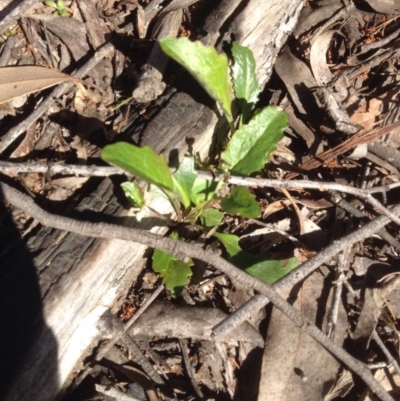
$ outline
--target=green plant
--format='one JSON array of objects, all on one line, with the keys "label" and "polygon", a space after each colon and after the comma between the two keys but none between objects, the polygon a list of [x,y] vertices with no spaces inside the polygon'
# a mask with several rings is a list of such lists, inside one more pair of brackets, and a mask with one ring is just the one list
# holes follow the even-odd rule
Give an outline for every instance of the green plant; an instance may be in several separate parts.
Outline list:
[{"label": "green plant", "polygon": [[[275,107],[268,107],[258,110],[254,110],[260,91],[256,77],[254,56],[250,50],[236,43],[232,47],[232,64],[230,68],[227,54],[218,54],[214,48],[204,46],[199,42],[191,42],[187,38],[173,39],[168,38],[160,41],[161,48],[171,57],[185,67],[220,106],[230,126],[231,134],[221,155],[219,167],[221,171],[243,175],[247,175],[261,170],[267,162],[278,141],[282,138],[284,129],[287,124],[287,115]],[[196,175],[194,157],[185,157],[175,172],[171,173],[163,157],[155,154],[153,150],[147,147],[140,148],[130,144],[121,142],[104,147],[101,157],[109,163],[117,166],[148,183],[151,191],[167,198],[173,207],[179,221],[195,224],[202,230],[209,230],[219,226],[226,212],[247,218],[254,218],[260,216],[260,206],[247,187],[232,187],[229,196],[219,197],[219,191],[225,183],[200,178]],[[239,238],[233,235],[214,233],[214,237],[218,239],[226,249],[229,258],[241,268],[263,280],[273,282],[285,275],[299,263],[293,258],[286,260],[272,260],[266,255],[251,255],[242,250],[239,245]],[[185,263],[163,252],[156,250],[153,256],[153,268],[162,275],[164,283],[174,296],[178,294],[181,288],[189,282],[193,260]],[[145,207],[145,196],[136,182],[123,183],[123,188],[127,197],[139,208]],[[240,109],[239,119],[236,124],[231,104],[236,101]],[[178,234],[174,231],[171,236],[178,239]]]},{"label": "green plant", "polygon": [[55,9],[55,10],[53,13],[53,14],[62,16],[63,17],[67,17],[69,16],[69,12],[63,1],[64,0],[58,0],[54,1],[50,0],[45,1],[45,3],[46,5]]}]

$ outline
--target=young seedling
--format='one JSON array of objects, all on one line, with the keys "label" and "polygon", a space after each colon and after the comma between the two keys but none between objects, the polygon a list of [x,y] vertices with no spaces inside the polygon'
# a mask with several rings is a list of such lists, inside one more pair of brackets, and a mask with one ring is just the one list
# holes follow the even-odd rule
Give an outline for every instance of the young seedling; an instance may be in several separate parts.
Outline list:
[{"label": "young seedling", "polygon": [[[159,41],[163,51],[187,69],[206,91],[219,105],[231,128],[231,135],[221,156],[219,170],[240,175],[248,175],[261,170],[268,161],[271,153],[275,150],[277,142],[283,137],[283,131],[287,125],[287,115],[275,107],[268,107],[254,111],[260,91],[256,76],[254,56],[251,51],[235,42],[232,47],[232,64],[230,68],[227,54],[220,54],[212,47],[205,47],[199,42],[192,42],[185,38],[174,39],[169,38]],[[198,228],[206,231],[213,230],[220,225],[225,213],[229,213],[246,218],[254,218],[259,216],[261,212],[259,204],[247,187],[232,187],[229,196],[219,197],[218,193],[225,183],[202,179],[197,176],[193,157],[185,157],[175,172],[171,173],[163,157],[155,154],[153,150],[147,147],[140,148],[123,142],[104,147],[101,155],[104,160],[123,169],[148,183],[151,191],[169,199],[179,221],[195,224]],[[238,236],[214,232],[214,237],[220,241],[226,249],[228,257],[241,268],[261,279],[272,283],[285,275],[298,265],[297,259],[271,260],[266,254],[255,256],[240,249]],[[185,263],[166,253],[156,250],[153,256],[153,269],[160,273],[166,286],[175,297],[180,291],[190,281],[192,261]],[[141,208],[145,206],[143,192],[136,183],[124,183],[123,188],[127,197]],[[232,110],[232,102],[237,102],[240,112],[237,125]],[[171,236],[177,239],[179,234],[172,232]]]},{"label": "young seedling", "polygon": [[53,13],[53,14],[62,16],[63,17],[68,17],[69,15],[69,10],[65,5],[63,1],[64,0],[57,0],[56,2],[51,0],[48,0],[44,2],[46,5],[55,9],[55,10]]}]

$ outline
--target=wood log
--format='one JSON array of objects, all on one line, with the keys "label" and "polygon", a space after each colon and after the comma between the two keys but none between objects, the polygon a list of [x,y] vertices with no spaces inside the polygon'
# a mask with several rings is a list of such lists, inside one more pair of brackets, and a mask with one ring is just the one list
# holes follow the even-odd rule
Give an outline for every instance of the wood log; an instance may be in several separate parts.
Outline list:
[{"label": "wood log", "polygon": [[[20,347],[18,353],[7,345],[1,345],[11,356],[5,361],[20,360],[18,373],[4,400],[10,401],[39,400],[43,401],[59,399],[76,371],[80,368],[83,357],[101,340],[101,332],[96,323],[108,308],[114,313],[119,308],[128,290],[143,268],[145,248],[137,244],[116,240],[99,240],[41,227],[29,238],[8,252],[4,264],[15,265],[10,274],[15,282],[24,270],[28,285],[8,299],[8,305],[18,299],[20,310],[26,308],[28,317],[18,317],[24,320],[24,334],[17,338],[19,342],[26,341],[26,334],[36,333],[29,346]],[[260,84],[264,86],[270,78],[275,58],[296,23],[303,4],[303,0],[272,0],[268,1],[250,0],[245,1],[222,0],[206,21],[205,28],[209,34],[206,39],[211,44],[217,44],[226,33],[233,34],[237,41],[253,50],[258,68],[257,72]],[[218,119],[216,111],[187,94],[179,91],[171,97],[168,103],[148,125],[143,134],[143,143],[151,146],[159,152],[178,151],[181,155],[187,152],[187,138],[192,138],[194,151],[207,156]],[[99,182],[91,195],[84,198],[74,212],[77,217],[84,219],[103,218],[109,220],[112,215],[120,224],[136,224],[128,211],[122,208],[114,194],[117,188],[112,179],[107,178]],[[157,225],[157,221],[147,220],[140,225],[157,233],[165,233],[165,228]],[[158,200],[152,200],[152,207],[164,213],[170,213],[168,202]],[[26,306],[21,298],[29,286],[31,305]],[[21,260],[27,258],[27,263]]]}]

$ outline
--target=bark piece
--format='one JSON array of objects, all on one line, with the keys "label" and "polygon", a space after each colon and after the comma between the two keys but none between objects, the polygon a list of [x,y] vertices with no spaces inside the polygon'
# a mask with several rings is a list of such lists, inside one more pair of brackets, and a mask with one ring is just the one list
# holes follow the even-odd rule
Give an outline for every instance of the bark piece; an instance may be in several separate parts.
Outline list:
[{"label": "bark piece", "polygon": [[[168,338],[190,338],[196,340],[209,340],[212,328],[228,316],[218,309],[214,308],[190,307],[181,307],[160,303],[155,303],[147,309],[146,313],[141,316],[128,332],[132,337],[139,336],[141,337],[146,336]],[[262,347],[265,343],[257,330],[247,322],[235,329],[225,336],[216,337],[215,341],[221,342],[226,341],[247,341]]]}]

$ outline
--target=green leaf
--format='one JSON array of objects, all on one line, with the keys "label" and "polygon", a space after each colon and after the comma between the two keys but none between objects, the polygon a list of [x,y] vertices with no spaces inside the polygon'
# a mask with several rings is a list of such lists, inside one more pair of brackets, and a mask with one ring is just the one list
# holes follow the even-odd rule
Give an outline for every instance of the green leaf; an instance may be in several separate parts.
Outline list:
[{"label": "green leaf", "polygon": [[232,49],[232,54],[234,63],[231,67],[234,91],[241,110],[243,120],[245,121],[248,117],[255,104],[258,100],[260,89],[256,74],[256,63],[252,52],[249,48],[241,46],[237,42],[233,42]]},{"label": "green leaf", "polygon": [[231,234],[224,234],[216,232],[214,235],[225,247],[230,260],[234,265],[244,270],[248,273],[261,280],[270,284],[274,283],[285,276],[299,265],[299,263],[295,257],[279,260],[273,260],[269,259],[268,255],[253,255],[241,249],[239,242],[239,237]]},{"label": "green leaf", "polygon": [[[165,252],[159,250],[155,250],[153,256],[153,270],[161,275],[164,285],[171,293],[172,297],[177,297],[185,286],[189,283],[192,273],[191,266],[193,266],[193,261],[190,259],[187,263],[178,259],[174,256]],[[176,233],[172,233],[170,237],[178,240],[178,236]]]},{"label": "green leaf", "polygon": [[219,184],[215,181],[207,180],[196,177],[195,182],[194,181],[191,191],[190,197],[193,204],[199,207],[208,202],[214,197],[215,193],[218,189]]},{"label": "green leaf", "polygon": [[57,2],[57,6],[58,10],[65,10],[65,6],[63,2],[63,0],[58,0]]},{"label": "green leaf", "polygon": [[105,147],[101,153],[101,158],[107,162],[120,168],[142,179],[147,182],[173,191],[174,186],[173,185],[172,175],[162,155],[158,155],[149,147],[142,147],[142,148],[123,142],[119,142]]},{"label": "green leaf", "polygon": [[168,270],[168,267],[174,256],[168,253],[156,249],[153,254],[152,263],[153,270],[158,273],[163,274]]},{"label": "green leaf", "polygon": [[179,194],[183,205],[185,209],[188,209],[191,204],[190,194],[191,195],[193,185],[197,177],[194,168],[194,157],[185,157],[182,162],[179,166],[178,170],[174,173],[172,177],[173,179],[175,192]]},{"label": "green leaf", "polygon": [[191,266],[193,266],[192,259],[187,263],[177,259],[172,259],[168,266],[168,270],[162,274],[164,286],[170,291],[172,296],[175,298],[180,295],[181,292],[184,287],[189,284],[192,273]]},{"label": "green leaf", "polygon": [[240,254],[244,252],[240,246],[239,245],[239,239],[236,235],[219,233],[220,232],[216,232],[212,235],[214,236],[223,244],[230,259],[234,258],[235,257],[240,256]]},{"label": "green leaf", "polygon": [[263,260],[245,269],[246,272],[262,281],[272,284],[284,277],[294,269],[299,266],[299,261],[294,257],[278,260]]},{"label": "green leaf", "polygon": [[50,7],[57,9],[58,8],[57,4],[54,1],[48,0],[44,2],[46,3],[45,4]]},{"label": "green leaf", "polygon": [[165,53],[184,67],[202,86],[210,96],[220,104],[228,121],[233,122],[231,107],[231,103],[233,97],[229,81],[228,72],[228,59],[226,54],[218,54],[214,47],[206,47],[199,41],[192,42],[185,36],[180,38],[167,38],[160,40],[160,46]]},{"label": "green leaf", "polygon": [[203,210],[199,216],[200,222],[202,226],[208,228],[212,228],[218,226],[221,222],[224,216],[224,213],[216,209],[212,208],[208,208]]},{"label": "green leaf", "polygon": [[247,187],[240,187],[232,186],[231,192],[229,196],[221,199],[221,206],[224,211],[235,214],[239,215],[246,218],[254,218],[260,216],[261,210],[259,205],[255,198],[255,195],[251,194]]},{"label": "green leaf", "polygon": [[224,168],[235,174],[248,175],[254,172],[262,169],[267,162],[271,153],[275,150],[277,144],[283,136],[283,131],[287,125],[287,115],[275,107],[270,106],[263,109],[252,118],[249,123],[240,127],[233,135],[227,146],[226,150],[222,153],[223,165]]},{"label": "green leaf", "polygon": [[126,197],[135,205],[139,206],[141,209],[145,204],[145,202],[142,190],[136,182],[125,182],[121,184],[121,185]]}]

